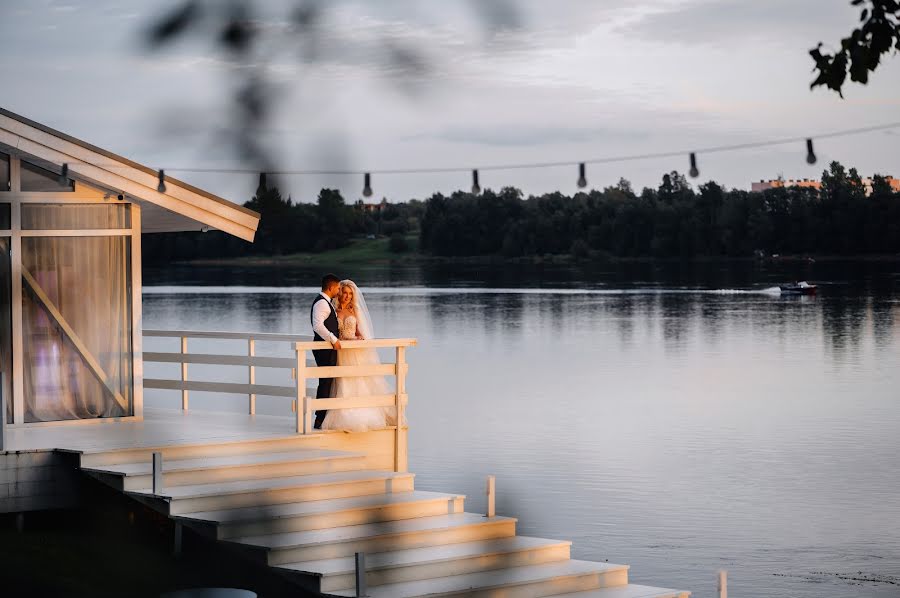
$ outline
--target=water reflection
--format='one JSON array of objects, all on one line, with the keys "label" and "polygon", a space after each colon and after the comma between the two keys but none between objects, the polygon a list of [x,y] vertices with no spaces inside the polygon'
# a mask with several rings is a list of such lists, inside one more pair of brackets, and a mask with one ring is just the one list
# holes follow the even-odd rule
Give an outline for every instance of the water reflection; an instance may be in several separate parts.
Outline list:
[{"label": "water reflection", "polygon": [[[793,272],[776,272],[748,264],[732,272],[715,266],[617,265],[591,280],[592,272],[538,269],[530,287],[585,288],[598,293],[429,290],[425,287],[484,286],[484,280],[512,281],[508,268],[481,278],[465,268],[441,279],[435,270],[393,270],[373,286],[401,287],[391,292],[370,292],[366,297],[381,336],[418,336],[421,345],[410,351],[410,458],[419,488],[467,493],[469,510],[483,510],[483,475],[498,475],[498,511],[519,516],[523,534],[574,539],[576,557],[628,562],[640,582],[691,588],[697,596],[714,596],[716,569],[728,567],[732,592],[740,596],[820,598],[895,596],[900,573],[900,540],[894,522],[900,519],[899,401],[900,343],[894,324],[900,309],[900,287],[888,264],[865,264],[842,272],[835,266],[802,266],[844,282],[827,286],[818,298],[785,299],[762,291]],[[144,295],[145,324],[150,327],[306,332],[313,288],[278,291]],[[308,287],[310,274],[293,272],[279,279]],[[286,404],[260,401],[260,408],[283,413]],[[848,581],[859,571],[876,581]]]}]

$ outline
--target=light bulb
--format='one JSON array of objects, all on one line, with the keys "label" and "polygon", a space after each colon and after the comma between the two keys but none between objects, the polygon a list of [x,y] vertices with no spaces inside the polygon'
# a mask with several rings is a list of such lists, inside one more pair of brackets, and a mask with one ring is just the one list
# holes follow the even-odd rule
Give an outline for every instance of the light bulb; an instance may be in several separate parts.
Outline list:
[{"label": "light bulb", "polygon": [[370,173],[364,173],[364,187],[362,193],[365,197],[372,197],[373,193],[371,186],[371,177]]},{"label": "light bulb", "polygon": [[61,173],[59,177],[59,185],[64,186],[68,185],[68,177],[69,171],[67,163],[63,163]]},{"label": "light bulb", "polygon": [[165,180],[164,170],[160,169],[158,172],[158,181],[159,181],[157,189],[158,193],[166,193],[166,189]]},{"label": "light bulb", "polygon": [[587,186],[586,171],[586,167],[585,163],[579,163],[579,177],[577,181],[577,186],[580,188],[584,188]]},{"label": "light bulb", "polygon": [[807,155],[806,160],[808,164],[812,165],[817,162],[817,158],[815,152],[814,153],[813,140],[810,138],[806,140],[807,151]]},{"label": "light bulb", "polygon": [[690,155],[690,167],[689,174],[692,178],[696,178],[700,175],[697,165],[696,154],[692,152]]},{"label": "light bulb", "polygon": [[472,171],[472,178],[473,182],[471,190],[472,194],[476,195],[480,194],[481,190],[479,183],[479,174],[477,169]]}]

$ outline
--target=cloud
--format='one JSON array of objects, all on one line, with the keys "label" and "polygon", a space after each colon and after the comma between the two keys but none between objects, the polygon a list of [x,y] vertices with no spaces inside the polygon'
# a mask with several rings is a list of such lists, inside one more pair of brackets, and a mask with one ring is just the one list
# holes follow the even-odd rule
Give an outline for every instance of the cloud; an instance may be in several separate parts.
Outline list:
[{"label": "cloud", "polygon": [[857,22],[857,10],[841,0],[826,2],[818,0],[691,0],[677,5],[655,10],[617,28],[620,33],[650,41],[688,45],[708,44],[721,45],[732,45],[737,41],[748,41],[765,44],[771,43],[812,48],[819,40],[834,43],[847,34]]},{"label": "cloud", "polygon": [[474,144],[492,146],[535,146],[551,144],[584,143],[628,138],[633,140],[636,135],[646,136],[644,133],[630,129],[619,129],[545,124],[547,125],[519,124],[503,126],[493,125],[471,126],[450,126],[430,134],[407,136],[405,140],[417,140],[426,137],[456,144]]}]

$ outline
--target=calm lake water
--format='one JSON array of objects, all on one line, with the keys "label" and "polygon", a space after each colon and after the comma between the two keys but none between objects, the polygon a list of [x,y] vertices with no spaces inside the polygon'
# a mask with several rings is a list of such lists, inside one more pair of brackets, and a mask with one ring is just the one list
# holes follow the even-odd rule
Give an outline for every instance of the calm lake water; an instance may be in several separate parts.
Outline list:
[{"label": "calm lake water", "polygon": [[[410,465],[420,488],[468,494],[468,510],[484,510],[484,476],[497,474],[498,513],[519,517],[521,534],[574,540],[574,557],[629,563],[634,582],[690,589],[699,597],[715,596],[717,569],[728,569],[731,596],[826,598],[900,596],[900,263],[873,263],[648,265],[631,264],[608,267],[409,267],[337,272],[354,278],[366,293],[379,336],[416,336],[421,344],[410,351]],[[145,272],[144,318],[146,327],[307,333],[309,306],[320,271],[172,268]],[[771,286],[794,278],[819,282],[819,297],[782,299]],[[246,398],[210,403],[195,395],[191,407],[244,409]],[[260,400],[260,411],[288,414],[285,399]],[[147,404],[174,406],[177,398],[154,397]]]}]

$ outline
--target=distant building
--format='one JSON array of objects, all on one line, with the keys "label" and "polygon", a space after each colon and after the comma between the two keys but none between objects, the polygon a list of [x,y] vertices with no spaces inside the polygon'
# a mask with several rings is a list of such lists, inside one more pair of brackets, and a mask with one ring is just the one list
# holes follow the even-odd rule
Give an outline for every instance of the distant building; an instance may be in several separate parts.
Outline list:
[{"label": "distant building", "polygon": [[383,198],[380,203],[365,203],[362,199],[358,200],[355,205],[357,209],[361,210],[368,213],[379,213],[387,207],[388,203],[386,198]]},{"label": "distant building", "polygon": [[[821,189],[821,181],[810,179],[780,179],[763,180],[752,183],[751,190],[755,192],[761,192],[769,189],[785,187],[800,187],[813,188],[817,190]],[[884,177],[894,192],[900,192],[900,179],[889,176]],[[864,178],[862,181],[867,196],[871,195],[873,186],[873,178]]]}]

